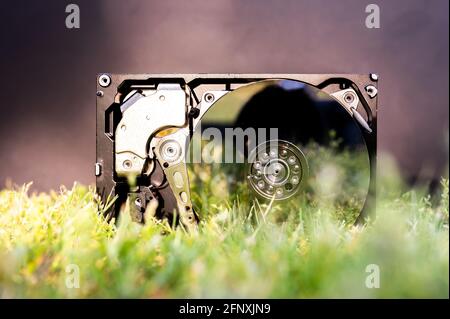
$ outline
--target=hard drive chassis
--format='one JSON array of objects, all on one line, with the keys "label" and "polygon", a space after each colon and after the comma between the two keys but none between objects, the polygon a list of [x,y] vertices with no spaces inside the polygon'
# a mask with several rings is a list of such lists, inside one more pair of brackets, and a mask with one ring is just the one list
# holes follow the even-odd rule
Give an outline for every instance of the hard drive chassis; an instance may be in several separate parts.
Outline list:
[{"label": "hard drive chassis", "polygon": [[[116,217],[130,194],[130,187],[128,181],[118,176],[115,168],[117,159],[115,152],[116,129],[122,118],[121,106],[125,95],[134,89],[156,88],[160,85],[176,85],[186,92],[185,119],[177,127],[182,128],[182,134],[177,133],[180,143],[184,147],[182,139],[188,140],[192,135],[192,129],[207,110],[208,97],[211,92],[218,97],[244,85],[254,82],[270,79],[283,79],[299,81],[313,86],[335,97],[337,101],[349,110],[364,129],[361,130],[369,153],[370,169],[370,180],[368,196],[356,223],[362,222],[375,210],[375,202],[377,131],[377,86],[378,76],[374,74],[202,74],[112,74],[102,73],[97,76],[96,139],[96,160],[95,169],[97,193],[103,203],[112,198],[117,197],[113,205],[104,213],[108,219]],[[185,165],[181,159],[172,163],[162,160],[156,162],[157,166],[154,170],[153,180],[159,181],[180,171],[183,184],[178,190],[174,179],[170,180],[166,188],[158,190],[165,201],[165,210],[178,211],[181,223],[188,229],[195,229],[199,219],[191,204],[189,184]],[[133,191],[132,201],[138,206],[131,210],[134,221],[143,222],[146,199],[151,198],[151,192],[147,188]],[[356,101],[347,100],[347,91],[357,95]],[[160,148],[154,148],[157,157],[161,158]],[[182,200],[177,194],[186,193]],[[164,136],[158,142],[163,142]]]}]

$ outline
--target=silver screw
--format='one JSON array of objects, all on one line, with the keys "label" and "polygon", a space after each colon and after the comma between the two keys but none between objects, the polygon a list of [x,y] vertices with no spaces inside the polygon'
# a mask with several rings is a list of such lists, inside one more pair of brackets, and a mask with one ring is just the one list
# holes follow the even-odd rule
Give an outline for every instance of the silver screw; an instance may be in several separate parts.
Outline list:
[{"label": "silver screw", "polygon": [[347,92],[346,94],[345,92],[344,99],[345,101],[350,104],[351,103],[355,100],[355,97],[353,93],[349,92]]},{"label": "silver screw", "polygon": [[125,160],[123,163],[123,167],[126,169],[128,169],[132,167],[132,162],[129,160]]},{"label": "silver screw", "polygon": [[367,85],[365,88],[366,91],[370,98],[374,98],[377,94],[377,90],[375,86],[371,85]]},{"label": "silver screw", "polygon": [[99,85],[103,87],[107,87],[111,84],[111,80],[110,76],[106,74],[103,74],[99,76],[98,81]]},{"label": "silver screw", "polygon": [[102,90],[101,92],[100,90],[96,92],[96,95],[99,97],[103,97],[104,94]]},{"label": "silver screw", "polygon": [[164,159],[168,161],[172,162],[178,159],[182,151],[180,146],[177,141],[171,140],[163,143],[160,149],[161,154]]},{"label": "silver screw", "polygon": [[211,93],[206,93],[204,97],[204,100],[209,103],[212,103],[213,102],[215,98],[213,94]]},{"label": "silver screw", "polygon": [[378,74],[372,73],[370,75],[370,79],[373,81],[378,81]]},{"label": "silver screw", "polygon": [[140,198],[136,198],[135,200],[135,204],[140,207],[141,207],[141,199]]}]

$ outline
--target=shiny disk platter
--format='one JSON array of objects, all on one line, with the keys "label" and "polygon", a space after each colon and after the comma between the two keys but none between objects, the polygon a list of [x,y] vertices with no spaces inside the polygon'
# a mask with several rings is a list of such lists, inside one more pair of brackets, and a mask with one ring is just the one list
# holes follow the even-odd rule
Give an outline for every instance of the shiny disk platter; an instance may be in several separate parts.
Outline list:
[{"label": "shiny disk platter", "polygon": [[[291,80],[264,80],[243,86],[221,97],[204,115],[195,130],[190,146],[191,153],[202,151],[202,161],[189,161],[188,169],[192,190],[193,205],[196,211],[214,214],[228,203],[243,202],[252,205],[254,200],[275,206],[280,206],[295,213],[300,209],[313,211],[322,208],[330,208],[336,212],[351,209],[354,220],[363,209],[369,192],[370,180],[370,156],[363,134],[364,128],[354,119],[353,115],[332,96],[311,85]],[[358,97],[350,95],[353,101]],[[195,150],[195,145],[203,146]]]}]

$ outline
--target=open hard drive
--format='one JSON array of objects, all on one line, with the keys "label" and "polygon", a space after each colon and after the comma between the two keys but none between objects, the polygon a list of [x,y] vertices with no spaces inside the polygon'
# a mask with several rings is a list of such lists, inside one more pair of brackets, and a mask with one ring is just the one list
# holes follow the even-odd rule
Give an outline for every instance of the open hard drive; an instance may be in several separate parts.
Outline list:
[{"label": "open hard drive", "polygon": [[350,205],[355,212],[355,222],[363,221],[374,208],[375,180],[377,86],[377,74],[357,75],[325,74],[309,75],[287,74],[100,74],[97,79],[97,150],[96,173],[97,191],[103,203],[114,198],[114,203],[105,213],[108,219],[118,216],[123,206],[128,202],[133,220],[144,223],[151,206],[155,217],[180,223],[189,230],[195,229],[203,214],[212,209],[205,202],[205,197],[211,194],[232,202],[235,194],[242,194],[241,199],[263,201],[274,203],[302,203],[303,207],[319,207],[326,204],[338,210],[343,205]]}]

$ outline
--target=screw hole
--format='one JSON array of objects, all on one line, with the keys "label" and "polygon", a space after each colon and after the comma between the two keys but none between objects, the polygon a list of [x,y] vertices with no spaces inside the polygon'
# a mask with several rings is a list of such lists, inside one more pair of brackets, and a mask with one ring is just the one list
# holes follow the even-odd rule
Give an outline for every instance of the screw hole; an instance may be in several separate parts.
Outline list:
[{"label": "screw hole", "polygon": [[207,93],[205,96],[205,101],[209,103],[213,102],[214,100],[214,95],[210,93]]},{"label": "screw hole", "polygon": [[126,169],[127,169],[131,168],[132,164],[133,163],[129,160],[125,160],[123,163],[123,167]]},{"label": "screw hole", "polygon": [[163,165],[164,168],[166,168],[170,165],[166,162],[164,162]]},{"label": "screw hole", "polygon": [[354,101],[354,96],[351,94],[349,93],[344,96],[344,100],[348,103],[350,103]]}]

